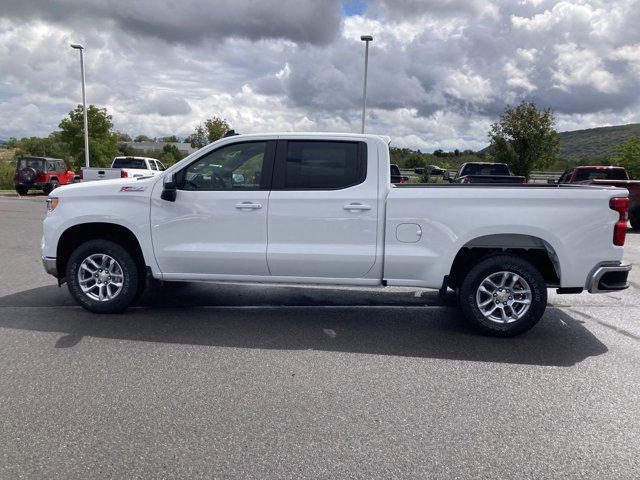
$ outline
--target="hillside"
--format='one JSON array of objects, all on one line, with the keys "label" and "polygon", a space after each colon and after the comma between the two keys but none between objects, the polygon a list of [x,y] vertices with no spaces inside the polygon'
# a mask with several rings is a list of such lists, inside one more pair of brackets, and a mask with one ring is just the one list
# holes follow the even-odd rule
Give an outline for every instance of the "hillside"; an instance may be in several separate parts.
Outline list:
[{"label": "hillside", "polygon": [[[609,157],[612,152],[612,147],[626,143],[632,136],[640,136],[640,124],[629,124],[607,127],[602,127],[580,130],[559,132],[560,141],[558,157],[573,164],[579,164],[583,163],[587,164],[600,163]],[[489,148],[487,147],[478,152],[482,154],[489,153]]]},{"label": "hillside", "polygon": [[590,159],[598,159],[607,158],[611,153],[612,147],[624,143],[634,136],[640,136],[640,124],[630,124],[626,125],[622,125],[564,132],[559,133],[560,140],[559,151],[559,157],[567,160],[578,161]]}]

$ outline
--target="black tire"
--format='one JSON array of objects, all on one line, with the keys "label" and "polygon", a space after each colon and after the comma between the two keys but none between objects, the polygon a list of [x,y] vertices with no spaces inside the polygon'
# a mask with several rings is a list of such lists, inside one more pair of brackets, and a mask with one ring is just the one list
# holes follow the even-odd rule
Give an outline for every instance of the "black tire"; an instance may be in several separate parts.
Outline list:
[{"label": "black tire", "polygon": [[28,187],[22,186],[16,186],[15,189],[18,195],[21,196],[26,196],[28,193]]},{"label": "black tire", "polygon": [[[547,304],[547,288],[544,279],[539,271],[528,261],[516,256],[508,254],[496,254],[482,258],[471,268],[463,279],[459,289],[459,302],[463,313],[468,322],[476,329],[486,334],[501,337],[511,337],[525,332],[533,327],[541,318],[545,311]],[[481,311],[476,300],[476,295],[483,281],[490,276],[499,272],[512,272],[519,276],[527,282],[531,292],[531,303],[528,309],[520,319],[506,323],[500,323],[485,316]],[[513,312],[508,306],[508,311]]]},{"label": "black tire", "polygon": [[[67,263],[66,270],[66,276],[69,291],[79,305],[88,310],[95,313],[121,313],[132,303],[138,292],[140,281],[138,266],[133,258],[123,247],[116,243],[108,240],[91,240],[82,244],[73,251]],[[83,292],[80,286],[78,275],[79,268],[85,259],[93,254],[106,254],[116,260],[122,269],[123,277],[122,287],[120,291],[113,299],[102,301],[93,299]]]},{"label": "black tire", "polygon": [[632,230],[639,231],[640,229],[640,205],[634,208],[629,214],[629,218]]}]

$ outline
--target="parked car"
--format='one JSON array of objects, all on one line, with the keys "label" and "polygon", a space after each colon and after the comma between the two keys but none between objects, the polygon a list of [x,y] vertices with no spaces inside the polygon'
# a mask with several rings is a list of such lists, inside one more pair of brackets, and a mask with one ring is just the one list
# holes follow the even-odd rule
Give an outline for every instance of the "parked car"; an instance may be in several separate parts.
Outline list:
[{"label": "parked car", "polygon": [[78,177],[74,172],[70,170],[62,159],[42,157],[22,157],[17,160],[14,176],[14,186],[17,193],[22,196],[27,194],[29,190],[41,190],[45,193],[49,193],[60,185],[65,185],[77,181]]},{"label": "parked car", "polygon": [[409,178],[408,176],[403,176],[397,164],[390,164],[390,171],[391,179],[390,179],[392,184],[397,184],[404,183],[408,182]]},{"label": "parked car", "polygon": [[120,313],[142,293],[148,275],[162,281],[218,281],[377,286],[392,285],[456,290],[463,315],[476,327],[493,335],[510,336],[529,330],[542,316],[547,305],[547,288],[557,288],[559,293],[615,291],[628,288],[627,277],[631,267],[622,263],[626,226],[627,190],[605,186],[495,185],[391,185],[387,140],[375,135],[294,133],[234,136],[216,141],[155,177],[82,183],[63,187],[48,198],[48,213],[43,223],[42,253],[45,270],[68,284],[70,293],[83,308],[96,313]]},{"label": "parked car", "polygon": [[164,165],[159,161],[153,158],[128,156],[126,157],[116,157],[112,163],[111,168],[89,167],[83,167],[81,177],[83,181],[103,180],[117,178],[139,177],[154,176],[165,169]]},{"label": "parked car", "polygon": [[521,176],[516,176],[512,175],[506,164],[502,163],[476,162],[469,162],[463,164],[453,178],[450,179],[449,172],[445,172],[445,179],[448,178],[451,183],[499,183],[503,184],[508,183],[526,183],[526,178]]},{"label": "parked car", "polygon": [[616,166],[579,166],[574,168],[566,170],[562,175],[558,181],[552,181],[549,183],[564,184],[608,185],[627,189],[629,193],[629,198],[628,215],[631,226],[634,230],[640,230],[640,181],[629,180],[629,176],[625,168]]},{"label": "parked car", "polygon": [[442,168],[435,165],[428,165],[425,167],[418,167],[414,169],[414,173],[418,174],[419,175],[423,175],[425,171],[425,169],[430,172],[430,176],[444,176],[447,170]]}]

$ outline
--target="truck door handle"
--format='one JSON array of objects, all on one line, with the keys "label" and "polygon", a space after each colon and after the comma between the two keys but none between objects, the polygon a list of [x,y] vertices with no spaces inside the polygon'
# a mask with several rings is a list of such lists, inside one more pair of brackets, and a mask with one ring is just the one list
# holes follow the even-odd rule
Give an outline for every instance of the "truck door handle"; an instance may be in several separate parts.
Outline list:
[{"label": "truck door handle", "polygon": [[262,207],[262,205],[258,203],[248,202],[242,202],[235,205],[236,210],[237,209],[251,209],[255,210],[263,208]]},{"label": "truck door handle", "polygon": [[352,204],[348,204],[343,207],[345,210],[354,211],[360,211],[371,210],[371,206],[369,205],[357,203],[350,203]]}]

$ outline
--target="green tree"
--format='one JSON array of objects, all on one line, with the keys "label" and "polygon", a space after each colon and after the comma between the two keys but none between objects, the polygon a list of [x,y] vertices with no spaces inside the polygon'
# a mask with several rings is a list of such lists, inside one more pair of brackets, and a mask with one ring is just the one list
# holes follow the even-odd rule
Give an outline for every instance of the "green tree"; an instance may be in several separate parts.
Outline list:
[{"label": "green tree", "polygon": [[165,166],[171,165],[185,157],[178,149],[175,145],[164,145],[162,151],[161,160]]},{"label": "green tree", "polygon": [[204,126],[209,143],[216,141],[224,137],[225,134],[231,129],[227,121],[219,117],[215,116],[204,121]]},{"label": "green tree", "polygon": [[134,139],[133,141],[136,142],[148,142],[153,141],[153,139],[145,135],[137,135]]},{"label": "green tree", "polygon": [[122,132],[115,132],[118,137],[118,140],[121,142],[131,142],[132,140],[131,136],[129,134]]},{"label": "green tree", "polygon": [[640,136],[633,137],[626,143],[613,148],[614,153],[611,158],[611,164],[624,167],[632,179],[640,179]]},{"label": "green tree", "polygon": [[12,148],[16,148],[14,157],[18,158],[24,156],[40,156],[67,159],[69,159],[69,153],[67,147],[60,138],[60,132],[54,132],[47,137],[27,137],[17,140],[11,142]]},{"label": "green tree", "polygon": [[167,136],[162,138],[161,140],[164,142],[169,143],[175,143],[179,142],[179,140],[177,136],[173,135],[169,136]]},{"label": "green tree", "polygon": [[[114,157],[118,155],[118,134],[112,132],[113,124],[105,108],[99,108],[90,104],[87,110],[90,165],[104,167],[110,165]],[[60,140],[65,143],[72,160],[73,166],[77,168],[83,164],[84,158],[84,144],[83,111],[82,106],[78,105],[75,109],[70,112],[68,118],[64,118],[59,124],[60,132]]]},{"label": "green tree", "polygon": [[554,162],[558,149],[558,136],[554,126],[554,117],[551,109],[538,110],[534,102],[522,102],[514,107],[508,106],[498,121],[492,125],[488,134],[491,140],[490,150],[493,158],[498,162],[507,163],[514,174],[524,176],[528,179],[533,168],[544,169]]},{"label": "green tree", "polygon": [[200,148],[204,147],[207,143],[207,136],[204,128],[202,125],[198,125],[195,130],[193,134],[189,135],[185,140],[185,142],[190,144],[193,148]]},{"label": "green tree", "polygon": [[427,164],[424,158],[418,155],[412,155],[407,159],[405,164],[406,168],[412,168],[423,167]]}]

